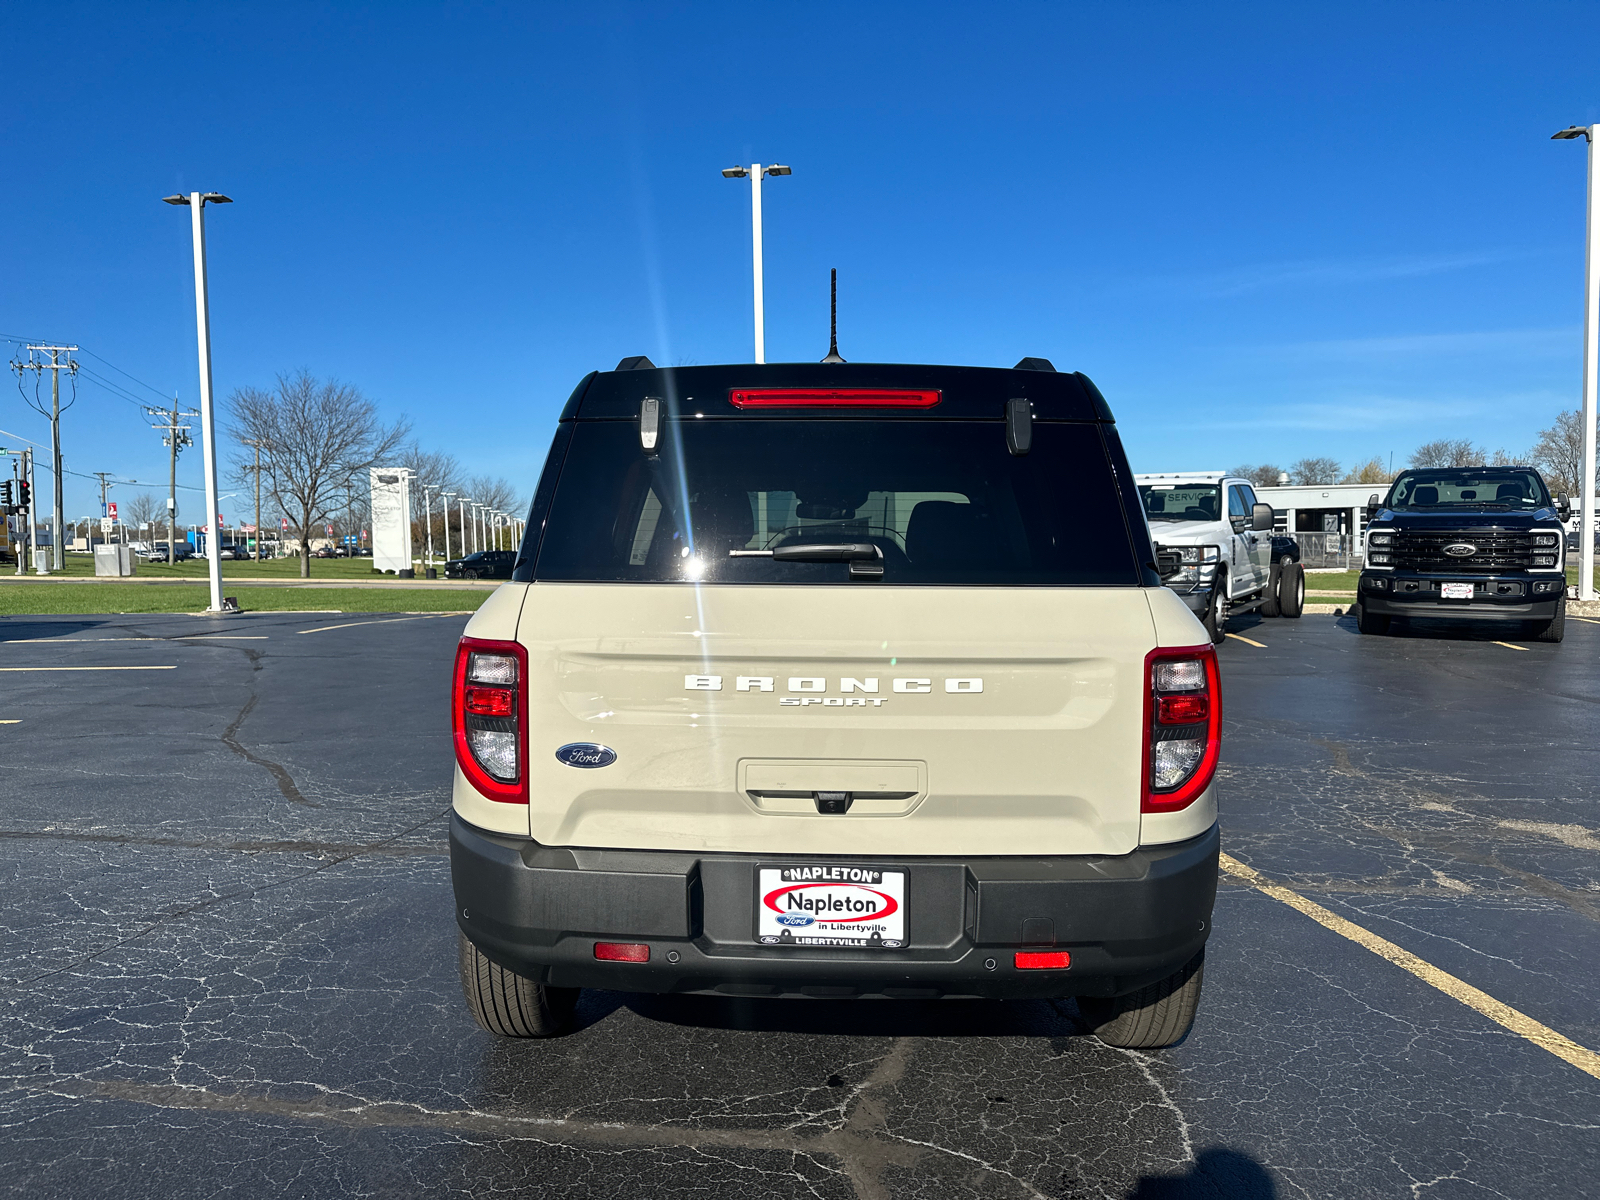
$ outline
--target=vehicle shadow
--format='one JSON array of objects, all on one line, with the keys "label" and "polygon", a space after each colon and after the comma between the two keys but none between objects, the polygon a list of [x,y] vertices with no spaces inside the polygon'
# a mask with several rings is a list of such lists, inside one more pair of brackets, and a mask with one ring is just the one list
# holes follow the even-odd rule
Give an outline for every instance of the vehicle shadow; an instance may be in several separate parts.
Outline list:
[{"label": "vehicle shadow", "polygon": [[1278,1191],[1272,1178],[1262,1165],[1245,1153],[1222,1147],[1215,1147],[1200,1152],[1183,1175],[1147,1176],[1141,1179],[1135,1189],[1127,1195],[1126,1200],[1276,1200]]},{"label": "vehicle shadow", "polygon": [[105,618],[59,619],[0,618],[0,642],[62,637],[88,629],[96,628],[104,623]]},{"label": "vehicle shadow", "polygon": [[1472,621],[1403,617],[1394,619],[1385,633],[1365,635],[1359,633],[1353,611],[1348,611],[1336,620],[1336,627],[1346,634],[1378,640],[1399,639],[1445,642],[1511,642],[1531,647],[1541,644],[1526,631],[1522,623],[1511,621]]},{"label": "vehicle shadow", "polygon": [[841,1036],[997,1037],[1004,1036],[1061,1038],[1089,1035],[1073,1000],[821,1000],[641,994],[585,990],[577,1015],[579,1027],[595,1024],[622,1007],[649,1021],[693,1028]]}]

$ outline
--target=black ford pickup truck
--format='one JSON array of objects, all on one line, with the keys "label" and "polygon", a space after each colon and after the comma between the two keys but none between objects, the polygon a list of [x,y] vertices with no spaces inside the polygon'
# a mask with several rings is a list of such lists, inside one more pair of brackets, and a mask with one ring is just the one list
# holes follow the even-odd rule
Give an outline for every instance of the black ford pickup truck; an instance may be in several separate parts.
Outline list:
[{"label": "black ford pickup truck", "polygon": [[1397,616],[1520,622],[1536,640],[1558,642],[1563,638],[1566,594],[1564,521],[1570,514],[1566,496],[1552,498],[1539,472],[1526,466],[1407,470],[1395,480],[1382,503],[1375,494],[1370,502],[1365,565],[1360,573],[1356,614],[1362,634],[1384,634]]}]

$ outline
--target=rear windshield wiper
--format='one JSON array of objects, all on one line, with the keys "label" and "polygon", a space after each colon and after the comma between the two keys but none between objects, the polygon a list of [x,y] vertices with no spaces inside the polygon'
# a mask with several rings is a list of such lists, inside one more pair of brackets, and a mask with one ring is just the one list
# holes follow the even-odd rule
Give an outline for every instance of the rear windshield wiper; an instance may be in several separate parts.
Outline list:
[{"label": "rear windshield wiper", "polygon": [[881,579],[884,572],[882,548],[872,543],[795,543],[777,547],[771,550],[729,550],[729,557],[768,557],[778,561],[801,562],[848,562],[851,579]]}]

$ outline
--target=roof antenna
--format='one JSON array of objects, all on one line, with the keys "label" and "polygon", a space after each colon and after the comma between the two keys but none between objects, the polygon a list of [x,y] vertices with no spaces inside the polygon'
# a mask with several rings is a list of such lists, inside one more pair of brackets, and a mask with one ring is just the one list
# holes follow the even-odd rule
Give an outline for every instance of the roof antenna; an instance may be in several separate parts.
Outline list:
[{"label": "roof antenna", "polygon": [[837,347],[837,268],[832,268],[831,273],[830,341],[830,349],[828,355],[821,362],[826,363],[842,363],[846,361],[839,355]]}]

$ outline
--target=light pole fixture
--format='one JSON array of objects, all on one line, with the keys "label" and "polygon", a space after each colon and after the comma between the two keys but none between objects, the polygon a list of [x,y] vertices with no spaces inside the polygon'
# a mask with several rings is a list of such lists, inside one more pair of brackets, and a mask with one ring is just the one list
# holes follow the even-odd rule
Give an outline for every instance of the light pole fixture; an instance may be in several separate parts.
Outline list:
[{"label": "light pole fixture", "polygon": [[754,361],[759,364],[765,362],[764,337],[764,303],[761,183],[764,176],[785,176],[793,174],[791,168],[783,165],[769,165],[764,167],[757,162],[749,167],[738,166],[723,169],[721,173],[726,178],[750,178],[752,186],[752,237],[754,328]]},{"label": "light pole fixture", "polygon": [[209,612],[223,612],[223,603],[220,564],[220,531],[218,527],[218,494],[214,415],[204,228],[204,207],[207,202],[215,204],[232,203],[230,198],[219,193],[192,192],[187,195],[175,195],[163,198],[165,203],[190,206],[193,243],[204,481],[206,495],[208,527],[214,532],[206,540],[210,593]]},{"label": "light pole fixture", "polygon": [[461,548],[463,559],[469,553],[467,546],[468,527],[466,505],[472,502],[471,498],[459,493],[458,498],[458,508],[462,547]]},{"label": "light pole fixture", "polygon": [[444,543],[444,559],[447,563],[450,559],[449,547],[450,549],[448,524],[450,501],[455,498],[456,493],[445,491],[441,491]]},{"label": "light pole fixture", "polygon": [[1595,138],[1600,125],[1569,127],[1552,135],[1552,140],[1575,140],[1581,137],[1588,142],[1585,277],[1585,299],[1582,418],[1583,424],[1583,449],[1581,475],[1578,488],[1580,495],[1578,596],[1580,600],[1596,599],[1593,575],[1595,524],[1597,370],[1600,366],[1600,263],[1596,260],[1600,251],[1600,160],[1596,157]]}]

